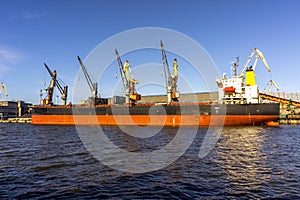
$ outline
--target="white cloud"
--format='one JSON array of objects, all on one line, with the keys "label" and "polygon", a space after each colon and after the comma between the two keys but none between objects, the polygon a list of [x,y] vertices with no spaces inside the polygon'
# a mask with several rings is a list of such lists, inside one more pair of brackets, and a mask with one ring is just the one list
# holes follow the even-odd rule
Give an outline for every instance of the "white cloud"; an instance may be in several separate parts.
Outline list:
[{"label": "white cloud", "polygon": [[0,79],[8,70],[8,68],[4,65],[1,64],[1,60],[0,63]]},{"label": "white cloud", "polygon": [[1,45],[0,46],[0,58],[2,61],[9,62],[13,62],[17,59],[19,58],[19,53],[17,53],[17,51],[11,48]]},{"label": "white cloud", "polygon": [[21,20],[19,19],[27,20],[31,20],[36,19],[40,17],[47,16],[49,13],[46,12],[40,13],[29,11],[23,11],[19,12],[12,12],[10,13],[10,17],[9,19],[14,21],[15,20]]},{"label": "white cloud", "polygon": [[4,76],[7,73],[10,68],[9,66],[12,64],[16,63],[21,57],[20,53],[19,53],[15,50],[11,48],[1,45],[0,46],[0,78]]}]

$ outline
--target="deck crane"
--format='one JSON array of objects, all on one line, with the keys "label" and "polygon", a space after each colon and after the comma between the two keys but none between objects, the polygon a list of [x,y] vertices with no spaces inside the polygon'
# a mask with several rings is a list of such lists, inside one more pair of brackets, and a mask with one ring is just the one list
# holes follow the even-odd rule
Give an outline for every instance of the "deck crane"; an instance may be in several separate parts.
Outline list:
[{"label": "deck crane", "polygon": [[279,91],[279,89],[276,83],[274,82],[276,81],[270,80],[267,84],[263,91],[261,92],[269,95],[270,95],[271,91],[272,91],[273,87],[277,90],[278,93]]},{"label": "deck crane", "polygon": [[51,79],[49,87],[47,88],[48,96],[47,94],[47,99],[45,103],[46,104],[53,104],[53,93],[55,86],[57,87],[62,96],[61,97],[63,106],[64,105],[66,105],[67,100],[68,86],[62,86],[57,79],[57,73],[55,69],[53,72],[49,68],[45,62],[44,65],[50,75],[52,79]]},{"label": "deck crane", "polygon": [[136,101],[141,100],[141,95],[137,93],[135,89],[135,85],[138,84],[138,81],[134,79],[131,73],[130,72],[130,65],[128,60],[127,59],[123,67],[123,65],[119,55],[117,49],[115,49],[116,58],[117,58],[118,65],[122,79],[122,83],[125,91],[125,103],[128,104],[135,104]]},{"label": "deck crane", "polygon": [[1,96],[2,90],[3,89],[7,97],[8,95],[5,84],[2,82],[1,84],[0,93]]},{"label": "deck crane", "polygon": [[168,103],[176,101],[178,101],[179,95],[180,95],[178,91],[176,89],[177,85],[178,73],[178,66],[177,61],[178,60],[174,59],[173,64],[173,75],[171,75],[168,63],[165,49],[162,41],[160,41],[160,45],[162,53],[162,59],[164,72],[165,82],[166,82],[167,96]]},{"label": "deck crane", "polygon": [[252,67],[253,70],[254,72],[258,61],[258,58],[260,58],[264,64],[268,71],[269,73],[271,70],[263,55],[261,51],[256,48],[255,47],[252,51],[252,52],[248,58],[248,59],[241,72],[239,76],[243,76],[245,71],[247,71],[245,70],[252,68],[248,68],[248,66],[255,53],[257,53],[254,63]]},{"label": "deck crane", "polygon": [[87,71],[86,67],[85,66],[79,56],[77,56],[79,62],[82,70],[89,86],[92,94],[92,96],[93,97],[89,98],[89,105],[91,105],[92,106],[97,104],[98,94],[98,84],[97,82],[93,82],[91,77]]},{"label": "deck crane", "polygon": [[[256,83],[256,79],[255,70],[259,57],[260,58],[264,64],[268,72],[271,72],[271,70],[268,64],[261,51],[260,51],[256,48],[254,48],[251,53],[239,76],[245,79],[245,95],[248,100],[248,103],[257,103],[259,100],[259,92],[258,87]],[[255,53],[257,54],[253,65],[249,67],[248,66],[253,57]],[[244,78],[244,73],[246,70],[245,76]]]}]

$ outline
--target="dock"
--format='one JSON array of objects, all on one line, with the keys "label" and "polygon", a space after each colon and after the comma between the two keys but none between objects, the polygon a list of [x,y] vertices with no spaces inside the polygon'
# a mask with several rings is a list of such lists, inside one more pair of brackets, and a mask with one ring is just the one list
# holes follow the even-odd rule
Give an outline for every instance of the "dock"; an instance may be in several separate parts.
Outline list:
[{"label": "dock", "polygon": [[290,114],[288,115],[282,116],[281,114],[280,119],[280,124],[289,125],[299,125],[300,123],[300,114],[294,115],[296,114]]},{"label": "dock", "polygon": [[9,119],[1,120],[0,119],[0,123],[31,123],[31,118],[7,118]]},{"label": "dock", "polygon": [[296,94],[276,93],[268,94],[264,93],[259,93],[259,94],[261,98],[271,102],[276,102],[280,103],[280,113],[279,120],[280,124],[285,125],[299,125],[300,123],[300,102],[299,98],[300,94]]}]

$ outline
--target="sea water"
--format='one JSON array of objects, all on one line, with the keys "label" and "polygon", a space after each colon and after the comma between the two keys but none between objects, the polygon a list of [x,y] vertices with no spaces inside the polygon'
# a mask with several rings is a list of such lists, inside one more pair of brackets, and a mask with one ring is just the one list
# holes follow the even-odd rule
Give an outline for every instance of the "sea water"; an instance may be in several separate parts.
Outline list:
[{"label": "sea water", "polygon": [[[22,199],[49,198],[98,198],[147,199],[216,199],[249,198],[253,199],[268,198],[300,199],[300,126],[282,126],[278,128],[264,127],[224,127],[217,142],[210,152],[201,159],[198,155],[208,128],[198,128],[196,136],[186,152],[174,162],[159,170],[143,173],[137,173],[123,172],[109,167],[96,159],[84,146],[74,126],[43,126],[27,124],[0,124],[0,199],[18,198]],[[178,130],[177,128],[165,128],[151,138],[135,138],[124,133],[119,127],[102,127],[110,141],[129,152],[150,152],[161,148],[170,142],[175,136]]]}]

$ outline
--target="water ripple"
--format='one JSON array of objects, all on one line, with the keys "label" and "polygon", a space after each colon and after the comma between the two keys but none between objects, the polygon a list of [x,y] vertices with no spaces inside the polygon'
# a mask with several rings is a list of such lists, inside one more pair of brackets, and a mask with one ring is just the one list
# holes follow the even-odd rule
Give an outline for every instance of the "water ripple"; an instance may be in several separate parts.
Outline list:
[{"label": "water ripple", "polygon": [[[85,149],[78,136],[75,127],[63,126],[33,126],[29,124],[0,124],[0,199],[7,199],[15,198],[26,199],[64,198],[73,199],[99,198],[146,199],[246,199],[300,199],[300,126],[282,126],[278,128],[250,127],[232,127],[224,128],[216,147],[203,159],[198,159],[198,153],[207,129],[201,128],[193,143],[185,154],[174,163],[164,169],[150,173],[138,174],[122,173],[105,166],[99,162]],[[176,134],[177,128],[166,128],[156,135],[148,139],[136,138],[124,134],[116,127],[105,127],[106,135],[119,147],[129,151],[138,152],[149,152],[157,149],[168,143]]]}]

